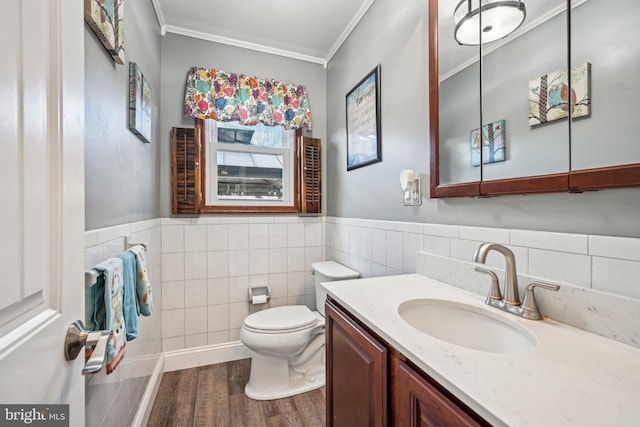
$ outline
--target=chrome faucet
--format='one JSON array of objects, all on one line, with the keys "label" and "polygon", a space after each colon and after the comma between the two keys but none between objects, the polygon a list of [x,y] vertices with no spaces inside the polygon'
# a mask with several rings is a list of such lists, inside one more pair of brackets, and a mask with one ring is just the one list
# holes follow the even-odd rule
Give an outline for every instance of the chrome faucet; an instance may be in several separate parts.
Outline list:
[{"label": "chrome faucet", "polygon": [[534,288],[539,287],[554,291],[559,290],[560,286],[537,282],[530,283],[527,287],[525,297],[523,303],[520,302],[517,279],[515,256],[513,252],[505,246],[495,243],[482,243],[476,250],[473,257],[473,261],[484,264],[488,253],[492,250],[499,252],[504,256],[506,265],[505,272],[505,295],[503,299],[500,290],[498,277],[493,271],[477,267],[474,270],[489,275],[492,279],[492,285],[491,290],[486,300],[486,304],[525,318],[533,320],[540,320],[542,318],[535,299]]}]

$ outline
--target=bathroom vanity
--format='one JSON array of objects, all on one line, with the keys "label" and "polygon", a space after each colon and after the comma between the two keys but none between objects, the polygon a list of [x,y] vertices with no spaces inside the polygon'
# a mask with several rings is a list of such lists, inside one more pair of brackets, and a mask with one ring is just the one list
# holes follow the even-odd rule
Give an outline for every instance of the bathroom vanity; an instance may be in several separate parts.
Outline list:
[{"label": "bathroom vanity", "polygon": [[[323,284],[330,298],[326,306],[327,368],[327,426],[373,425],[378,426],[484,426],[636,426],[640,415],[637,397],[640,393],[640,349],[546,318],[538,321],[520,318],[484,305],[484,297],[418,274],[336,282]],[[444,317],[436,331],[428,333],[409,317],[423,310],[429,310],[429,303],[447,312],[458,310],[468,311],[474,324],[476,315],[488,318],[487,329],[497,322],[506,325],[525,341],[514,346],[512,337],[494,342],[482,329],[457,337],[452,336],[467,327],[451,325],[462,316]],[[437,331],[445,335],[435,338]]]},{"label": "bathroom vanity", "polygon": [[386,426],[389,419],[394,426],[486,426],[490,425],[434,380],[414,365],[403,355],[363,325],[333,300],[328,300],[326,305],[327,363],[327,426],[355,426],[359,425]]}]

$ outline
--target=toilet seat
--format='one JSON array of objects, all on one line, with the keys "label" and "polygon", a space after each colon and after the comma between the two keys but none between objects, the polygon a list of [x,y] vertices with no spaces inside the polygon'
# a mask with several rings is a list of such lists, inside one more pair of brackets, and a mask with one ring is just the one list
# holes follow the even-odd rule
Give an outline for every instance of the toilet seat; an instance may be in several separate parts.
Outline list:
[{"label": "toilet seat", "polygon": [[318,318],[307,306],[301,305],[276,307],[260,311],[250,315],[245,318],[243,326],[246,330],[259,333],[285,333],[294,332],[314,327],[318,322]]}]

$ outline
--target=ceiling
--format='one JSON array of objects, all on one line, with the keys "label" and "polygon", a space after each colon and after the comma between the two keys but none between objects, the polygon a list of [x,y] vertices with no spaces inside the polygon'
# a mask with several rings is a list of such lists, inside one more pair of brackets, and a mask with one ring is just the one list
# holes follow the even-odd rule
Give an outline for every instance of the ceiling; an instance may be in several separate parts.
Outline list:
[{"label": "ceiling", "polygon": [[173,33],[270,53],[326,65],[368,9],[374,0],[312,0],[300,1],[278,0],[151,0],[160,24],[162,34]]}]

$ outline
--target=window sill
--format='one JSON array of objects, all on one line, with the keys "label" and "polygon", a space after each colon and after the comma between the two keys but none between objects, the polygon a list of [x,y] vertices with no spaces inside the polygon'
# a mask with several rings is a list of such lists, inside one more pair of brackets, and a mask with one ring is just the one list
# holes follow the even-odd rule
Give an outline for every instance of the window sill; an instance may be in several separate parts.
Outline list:
[{"label": "window sill", "polygon": [[200,213],[230,214],[246,214],[253,213],[257,214],[280,213],[298,213],[298,208],[295,206],[226,206],[203,206],[200,211]]}]

